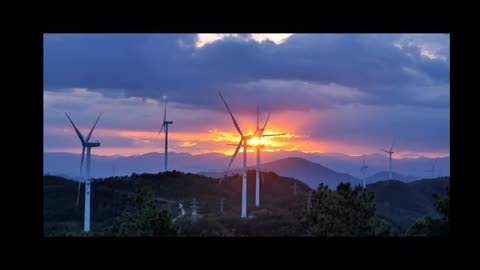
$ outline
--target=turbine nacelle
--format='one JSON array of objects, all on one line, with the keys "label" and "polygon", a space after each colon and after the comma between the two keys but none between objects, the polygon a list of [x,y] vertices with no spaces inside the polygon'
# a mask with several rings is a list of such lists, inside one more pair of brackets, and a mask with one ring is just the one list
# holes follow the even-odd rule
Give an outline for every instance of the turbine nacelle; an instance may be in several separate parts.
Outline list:
[{"label": "turbine nacelle", "polygon": [[84,144],[82,145],[85,147],[100,147],[101,143],[97,141],[98,142],[87,142]]},{"label": "turbine nacelle", "polygon": [[396,152],[386,150],[384,149],[380,149],[383,151],[389,154],[390,155]]}]

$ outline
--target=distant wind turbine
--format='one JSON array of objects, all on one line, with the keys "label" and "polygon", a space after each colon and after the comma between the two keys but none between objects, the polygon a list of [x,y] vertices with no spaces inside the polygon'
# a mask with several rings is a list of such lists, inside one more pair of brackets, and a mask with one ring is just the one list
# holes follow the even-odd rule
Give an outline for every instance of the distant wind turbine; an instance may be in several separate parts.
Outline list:
[{"label": "distant wind turbine", "polygon": [[366,178],[365,174],[367,169],[368,169],[368,166],[366,164],[366,158],[364,154],[363,159],[363,164],[360,169],[360,170],[363,175],[363,187],[366,188]]},{"label": "distant wind turbine", "polygon": [[[257,123],[255,135],[256,136],[258,140],[258,144],[256,146],[257,159],[256,162],[256,194],[255,201],[256,207],[259,207],[260,201],[260,190],[259,192],[260,186],[260,173],[261,169],[260,168],[261,164],[260,160],[261,148],[264,147],[261,143],[261,138],[263,137],[267,137],[282,136],[286,134],[262,134],[265,130],[267,124],[270,117],[271,113],[269,112],[268,116],[263,126],[263,128],[259,129],[259,110],[257,105]],[[263,172],[262,174],[262,180],[263,178]]]},{"label": "distant wind turbine", "polygon": [[[91,156],[91,147],[100,147],[100,142],[91,142],[89,141],[94,129],[100,118],[101,112],[99,115],[95,123],[89,133],[85,139],[77,128],[67,113],[65,111],[65,114],[71,123],[75,130],[82,144],[82,153],[80,170],[81,176],[82,174],[83,162],[85,153],[85,149],[87,149],[87,160],[86,171],[87,177],[85,183],[85,197],[84,220],[84,231],[89,233],[90,229],[90,188]],[[78,204],[79,193],[77,195],[77,206]],[[80,182],[79,184],[79,191],[80,193]]]},{"label": "distant wind turbine", "polygon": [[[242,206],[241,217],[246,219],[247,215],[247,202],[246,198],[247,192],[247,141],[255,136],[255,134],[249,135],[244,135],[242,132],[227,103],[220,92],[219,94],[229,113],[231,117],[236,129],[240,135],[241,138],[238,144],[230,162],[227,168],[227,172],[230,167],[236,156],[243,144],[243,166],[242,187]],[[224,177],[222,177],[219,183],[221,183]]]},{"label": "distant wind turbine", "polygon": [[395,137],[394,140],[392,144],[391,145],[390,150],[380,149],[389,154],[389,166],[390,178],[388,179],[392,180],[392,154],[395,153],[391,150],[393,150],[393,147],[395,143]]},{"label": "distant wind turbine", "polygon": [[164,168],[165,172],[168,171],[168,125],[173,124],[173,121],[168,121],[166,120],[167,110],[167,103],[166,96],[164,96],[165,103],[164,110],[164,116],[162,125],[160,130],[157,136],[161,133],[164,127],[165,127],[165,148],[164,157],[165,159],[164,164]]}]

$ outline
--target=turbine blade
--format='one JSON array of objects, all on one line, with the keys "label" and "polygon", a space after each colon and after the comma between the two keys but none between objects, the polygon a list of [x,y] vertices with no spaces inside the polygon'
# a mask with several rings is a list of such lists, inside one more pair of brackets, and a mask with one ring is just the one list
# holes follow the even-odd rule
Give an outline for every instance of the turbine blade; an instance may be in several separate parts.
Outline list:
[{"label": "turbine blade", "polygon": [[237,122],[234,117],[227,103],[221,94],[220,92],[219,94],[227,108],[227,109],[229,112],[235,126],[237,130],[243,138],[243,134],[240,129]]},{"label": "turbine blade", "polygon": [[395,145],[396,140],[395,136],[394,138],[390,149],[390,153],[392,150],[394,145]]},{"label": "turbine blade", "polygon": [[85,141],[82,134],[80,132],[77,128],[73,122],[70,118],[68,114],[65,111],[65,114],[71,123],[75,130],[78,136],[82,143],[83,145],[85,142]]},{"label": "turbine blade", "polygon": [[76,208],[78,208],[79,199],[80,195],[81,187],[81,182],[79,182],[77,196],[76,204]]},{"label": "turbine blade", "polygon": [[262,135],[265,129],[270,117],[271,113],[270,111],[268,115],[268,116],[261,131],[261,134],[259,135]]},{"label": "turbine blade", "polygon": [[164,112],[164,121],[163,119],[164,123],[166,120],[166,116],[167,110],[166,109],[167,105],[167,101],[165,101]]},{"label": "turbine blade", "polygon": [[161,134],[162,131],[165,126],[165,122],[164,122],[161,127],[161,128],[158,133],[157,136]]},{"label": "turbine blade", "polygon": [[83,146],[82,151],[81,162],[80,171],[80,175],[83,176],[82,171],[83,167],[83,163],[85,154],[85,146]]},{"label": "turbine blade", "polygon": [[383,151],[387,153],[388,153],[390,152],[384,149],[380,149]]},{"label": "turbine blade", "polygon": [[92,134],[95,127],[99,120],[101,115],[103,114],[101,113],[100,113],[96,121],[87,137],[86,140],[88,142]]},{"label": "turbine blade", "polygon": [[288,134],[265,134],[261,136],[265,137],[269,137],[278,136],[283,136]]},{"label": "turbine blade", "polygon": [[238,144],[236,149],[229,164],[227,168],[227,172],[228,171],[235,158],[241,147],[242,145],[242,141],[244,140],[240,140],[239,144]]},{"label": "turbine blade", "polygon": [[259,107],[257,103],[257,122],[256,129],[258,133],[259,125]]}]

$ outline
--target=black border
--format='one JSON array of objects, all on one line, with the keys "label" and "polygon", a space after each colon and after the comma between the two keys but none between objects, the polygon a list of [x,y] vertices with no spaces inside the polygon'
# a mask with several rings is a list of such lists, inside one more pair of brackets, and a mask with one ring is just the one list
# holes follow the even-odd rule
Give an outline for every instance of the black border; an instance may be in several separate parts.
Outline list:
[{"label": "black border", "polygon": [[[20,226],[20,237],[26,237],[48,247],[61,247],[57,250],[82,251],[81,246],[85,248],[98,247],[100,253],[105,248],[123,247],[133,252],[153,247],[156,253],[177,248],[188,252],[189,247],[195,253],[204,251],[212,256],[223,254],[233,254],[243,246],[247,246],[243,254],[238,252],[238,261],[243,256],[245,261],[254,260],[256,254],[263,254],[273,260],[280,259],[278,253],[297,253],[300,257],[324,260],[333,259],[319,254],[323,254],[346,255],[347,260],[352,255],[358,255],[365,259],[374,256],[381,258],[389,255],[399,258],[410,258],[421,257],[432,250],[439,258],[453,250],[451,243],[461,236],[468,236],[470,230],[464,217],[468,188],[465,182],[465,172],[460,170],[466,151],[457,144],[461,134],[465,134],[466,125],[460,114],[466,115],[467,106],[461,105],[466,98],[465,90],[466,84],[462,78],[466,68],[462,66],[460,57],[465,41],[457,30],[452,31],[452,27],[441,12],[436,18],[417,15],[409,16],[405,14],[394,16],[390,14],[372,17],[368,15],[354,17],[326,16],[324,10],[319,16],[300,19],[226,20],[203,19],[174,20],[161,20],[157,17],[129,18],[115,19],[87,16],[73,19],[67,15],[58,17],[46,15],[42,28],[27,32],[28,39],[23,56],[26,56],[23,65],[34,68],[21,82],[28,90],[28,98],[22,97],[29,109],[23,111],[29,120],[28,126],[23,125],[22,141],[27,142],[28,146],[24,150],[30,160],[21,162],[33,165],[29,169],[20,171],[32,174],[25,178],[30,185],[22,189],[28,191],[21,197],[23,209],[18,209],[20,219],[14,223]],[[451,138],[451,169],[452,174],[451,189],[453,199],[452,208],[451,237],[432,239],[407,238],[377,239],[373,238],[365,239],[356,238],[340,239],[315,239],[305,238],[285,239],[279,238],[219,239],[215,238],[199,239],[110,239],[106,238],[84,239],[43,238],[42,193],[43,155],[43,33],[67,33],[80,32],[86,33],[97,32],[143,32],[283,32],[306,33],[324,32],[335,33],[395,33],[399,32],[416,33],[451,33],[452,66],[451,73]],[[267,256],[271,251],[278,252],[275,256]],[[15,200],[19,199],[16,194],[11,194]]]}]

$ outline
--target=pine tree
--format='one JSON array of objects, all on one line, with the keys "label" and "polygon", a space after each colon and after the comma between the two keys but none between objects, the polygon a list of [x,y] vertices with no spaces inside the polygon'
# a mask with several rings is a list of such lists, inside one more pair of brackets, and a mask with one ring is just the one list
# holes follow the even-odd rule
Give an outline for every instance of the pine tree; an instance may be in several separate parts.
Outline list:
[{"label": "pine tree", "polygon": [[359,186],[352,189],[349,183],[340,183],[336,191],[332,191],[326,185],[320,184],[318,188],[312,195],[312,205],[310,211],[303,211],[300,215],[300,222],[304,225],[307,230],[309,235],[318,236],[362,236],[373,235],[375,230],[372,221],[375,215],[375,206],[373,203],[373,193],[367,191]]},{"label": "pine tree", "polygon": [[418,219],[414,223],[407,232],[407,236],[448,236],[449,232],[449,213],[450,215],[449,199],[450,195],[449,188],[447,185],[446,190],[446,197],[442,199],[437,193],[433,194],[435,208],[440,215],[440,218],[436,219],[430,216]]}]

